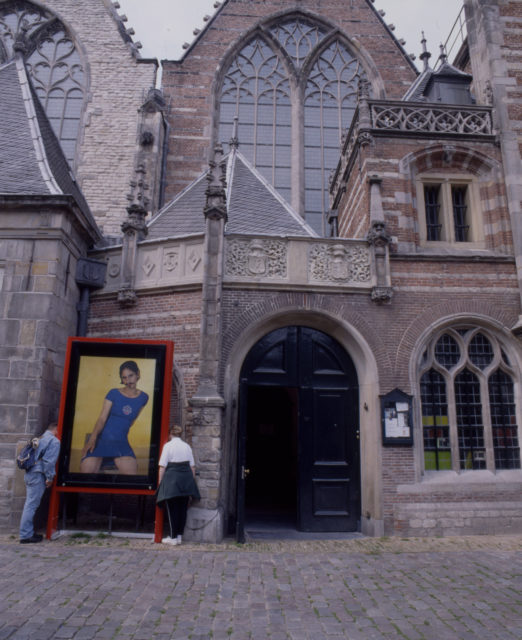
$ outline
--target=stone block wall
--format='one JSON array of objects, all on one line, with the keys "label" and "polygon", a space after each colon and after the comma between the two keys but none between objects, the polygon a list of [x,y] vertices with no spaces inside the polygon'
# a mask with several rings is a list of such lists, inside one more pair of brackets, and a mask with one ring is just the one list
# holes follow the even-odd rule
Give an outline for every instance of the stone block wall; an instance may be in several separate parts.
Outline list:
[{"label": "stone block wall", "polygon": [[36,210],[28,206],[2,211],[3,227],[9,230],[0,241],[0,250],[4,263],[3,287],[0,293],[0,442],[0,459],[2,470],[0,477],[0,526],[11,527],[17,523],[23,503],[24,484],[15,482],[15,460],[17,447],[31,436],[40,433],[51,420],[57,419],[59,406],[67,337],[75,334],[79,293],[74,277],[78,257],[86,252],[86,247],[92,240],[78,233],[78,229],[71,219],[74,215],[69,209],[62,210],[41,204]]}]

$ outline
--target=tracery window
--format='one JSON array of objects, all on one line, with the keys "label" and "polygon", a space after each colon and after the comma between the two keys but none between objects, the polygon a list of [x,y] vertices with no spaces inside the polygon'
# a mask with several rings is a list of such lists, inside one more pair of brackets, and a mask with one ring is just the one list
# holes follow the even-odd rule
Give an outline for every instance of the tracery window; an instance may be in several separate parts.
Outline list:
[{"label": "tracery window", "polygon": [[325,235],[328,204],[328,179],[339,158],[342,132],[349,127],[356,107],[358,81],[367,78],[359,62],[332,30],[302,17],[292,17],[260,30],[235,56],[225,74],[219,98],[220,110],[218,139],[226,146],[233,134],[234,118],[238,117],[238,137],[241,151],[263,175],[296,210],[303,214],[308,223],[321,235]]},{"label": "tracery window", "polygon": [[18,41],[24,45],[24,58],[28,74],[67,159],[73,166],[85,91],[86,79],[78,51],[62,23],[48,11],[29,2],[18,0],[0,3],[0,64],[4,64],[15,57],[14,44]]},{"label": "tracery window", "polygon": [[420,374],[420,395],[422,411],[424,462],[424,470],[487,470],[520,469],[520,453],[514,389],[515,372],[498,340],[482,329],[465,327],[457,329],[448,329],[435,337],[429,345],[423,357]]}]

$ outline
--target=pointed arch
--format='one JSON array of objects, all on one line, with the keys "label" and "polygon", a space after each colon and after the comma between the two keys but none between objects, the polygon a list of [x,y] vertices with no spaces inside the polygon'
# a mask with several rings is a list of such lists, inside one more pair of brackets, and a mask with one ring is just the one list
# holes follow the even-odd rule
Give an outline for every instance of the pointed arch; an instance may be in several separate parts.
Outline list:
[{"label": "pointed arch", "polygon": [[520,375],[516,347],[500,327],[478,316],[462,316],[443,320],[426,332],[413,352],[412,371],[420,400],[419,419],[423,429],[418,438],[423,470],[429,472],[452,470],[456,472],[487,469],[492,472],[510,469],[520,469],[520,403],[518,407],[515,389],[519,385]]},{"label": "pointed arch", "polygon": [[368,56],[362,55],[362,51],[335,27],[308,13],[294,11],[279,14],[259,24],[235,43],[221,64],[216,83],[216,139],[226,147],[232,136],[234,118],[238,118],[238,137],[242,152],[292,206],[321,234],[325,234],[328,205],[328,185],[330,172],[337,164],[342,133],[350,126],[356,104],[358,79],[370,80],[378,95],[383,85]]}]

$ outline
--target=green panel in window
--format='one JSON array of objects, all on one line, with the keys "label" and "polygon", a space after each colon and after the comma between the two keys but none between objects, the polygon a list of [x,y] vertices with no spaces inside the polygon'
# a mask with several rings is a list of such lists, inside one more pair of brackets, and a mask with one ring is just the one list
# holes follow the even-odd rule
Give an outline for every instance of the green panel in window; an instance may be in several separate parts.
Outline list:
[{"label": "green panel in window", "polygon": [[433,451],[426,451],[424,452],[425,464],[425,470],[429,471],[430,470],[437,470],[436,461],[436,453]]},{"label": "green panel in window", "polygon": [[451,470],[452,467],[451,462],[451,451],[438,451],[439,466],[439,470]]}]

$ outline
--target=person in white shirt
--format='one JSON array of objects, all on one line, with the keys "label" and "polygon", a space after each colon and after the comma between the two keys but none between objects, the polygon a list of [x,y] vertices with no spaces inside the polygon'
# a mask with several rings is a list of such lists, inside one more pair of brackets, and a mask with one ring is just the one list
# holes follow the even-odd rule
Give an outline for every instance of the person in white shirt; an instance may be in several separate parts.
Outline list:
[{"label": "person in white shirt", "polygon": [[195,479],[196,470],[193,453],[191,447],[181,439],[182,430],[180,426],[174,424],[169,431],[170,440],[163,447],[159,462],[159,485],[157,495],[157,504],[165,507],[167,514],[170,531],[170,536],[163,538],[162,543],[175,545],[182,543],[182,536],[186,523],[188,506],[190,498],[201,499]]}]

